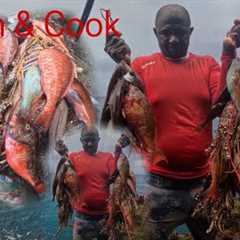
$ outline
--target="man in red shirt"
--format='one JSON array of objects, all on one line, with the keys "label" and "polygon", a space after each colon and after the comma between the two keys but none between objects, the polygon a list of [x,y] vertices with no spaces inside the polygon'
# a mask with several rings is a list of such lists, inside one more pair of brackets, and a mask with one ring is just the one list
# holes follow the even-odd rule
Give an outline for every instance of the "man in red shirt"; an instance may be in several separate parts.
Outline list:
[{"label": "man in red shirt", "polygon": [[87,128],[83,128],[80,139],[83,147],[83,151],[69,153],[69,159],[78,177],[80,190],[79,197],[74,199],[71,203],[71,205],[74,211],[74,216],[73,239],[76,240],[82,239],[86,240],[99,239],[107,239],[107,236],[101,233],[103,226],[100,222],[108,216],[109,181],[116,168],[115,159],[111,153],[97,151],[99,139],[100,140],[98,132],[96,128],[89,129]]},{"label": "man in red shirt", "polygon": [[[235,56],[235,49],[238,45],[238,23],[231,30],[228,41],[224,41],[221,70],[217,62],[210,56],[201,56],[188,52],[190,37],[193,29],[188,11],[180,5],[170,4],[160,8],[156,15],[154,31],[158,41],[161,51],[148,56],[137,57],[131,64],[132,68],[144,86],[146,96],[151,105],[155,117],[156,127],[156,143],[165,154],[169,163],[161,161],[153,164],[148,164],[149,178],[147,193],[147,207],[148,215],[144,230],[145,238],[149,240],[153,239],[166,240],[174,229],[179,225],[186,223],[195,240],[206,240],[215,238],[214,234],[205,234],[208,225],[205,219],[192,219],[191,214],[196,204],[195,196],[203,190],[210,167],[205,150],[212,141],[212,123],[202,130],[197,129],[203,123],[210,112],[212,106],[225,86],[225,79],[227,70],[232,60]],[[107,38],[105,50],[117,63],[130,54],[130,49],[123,40],[112,35]]]}]

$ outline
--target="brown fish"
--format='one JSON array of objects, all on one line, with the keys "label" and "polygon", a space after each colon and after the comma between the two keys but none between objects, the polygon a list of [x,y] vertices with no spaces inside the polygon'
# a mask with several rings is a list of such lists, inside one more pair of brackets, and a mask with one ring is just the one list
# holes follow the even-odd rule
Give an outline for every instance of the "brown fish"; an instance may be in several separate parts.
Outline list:
[{"label": "brown fish", "polygon": [[240,108],[240,60],[237,58],[233,60],[227,74],[227,80],[226,78],[227,86],[227,87],[232,99],[238,110],[239,112]]},{"label": "brown fish", "polygon": [[62,157],[58,164],[55,177],[53,183],[52,194],[53,192],[53,200],[57,199],[58,205],[58,218],[60,226],[63,227],[68,225],[68,220],[72,213],[72,208],[71,203],[78,199],[80,194],[79,179],[71,163],[68,158],[68,149],[62,140],[57,141],[55,150],[59,153]]},{"label": "brown fish", "polygon": [[163,152],[156,146],[155,141],[155,120],[152,112],[151,107],[146,98],[143,92],[137,87],[131,84],[128,84],[128,89],[125,96],[123,97],[122,106],[122,113],[126,121],[127,126],[136,139],[137,141],[137,145],[140,151],[145,155],[150,158],[151,162],[155,164],[161,161],[167,161],[167,159]]},{"label": "brown fish", "polygon": [[68,102],[73,108],[76,114],[77,118],[81,121],[83,121],[86,125],[90,127],[94,125],[96,119],[95,112],[90,96],[87,90],[82,83],[76,80],[75,80],[70,87],[67,93],[66,98]]},{"label": "brown fish", "polygon": [[137,150],[150,160],[153,164],[157,164],[162,161],[167,162],[167,159],[163,152],[156,146],[155,139],[155,119],[150,105],[144,93],[144,88],[141,82],[128,64],[124,61],[122,61],[114,72],[109,84],[108,91],[102,114],[101,119],[101,123],[103,126],[107,126],[110,120],[115,127],[126,127],[135,138]]}]

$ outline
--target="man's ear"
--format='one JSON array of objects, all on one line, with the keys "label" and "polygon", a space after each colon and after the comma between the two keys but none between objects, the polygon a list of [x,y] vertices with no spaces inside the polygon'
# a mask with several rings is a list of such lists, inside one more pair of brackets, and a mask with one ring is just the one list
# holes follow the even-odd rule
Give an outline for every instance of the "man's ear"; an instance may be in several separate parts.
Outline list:
[{"label": "man's ear", "polygon": [[153,30],[156,37],[159,37],[157,35],[157,31],[155,27],[154,26]]},{"label": "man's ear", "polygon": [[190,30],[190,35],[191,35],[194,29],[194,27],[191,27]]}]

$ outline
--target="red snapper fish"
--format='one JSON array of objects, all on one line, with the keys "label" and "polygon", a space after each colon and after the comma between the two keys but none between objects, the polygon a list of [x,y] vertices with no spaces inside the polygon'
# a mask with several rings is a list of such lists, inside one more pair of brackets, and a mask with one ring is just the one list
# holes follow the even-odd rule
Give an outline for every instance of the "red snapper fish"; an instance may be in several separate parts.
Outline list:
[{"label": "red snapper fish", "polygon": [[35,124],[41,128],[45,133],[49,127],[55,111],[57,104],[65,95],[68,88],[73,81],[74,75],[74,67],[71,59],[66,54],[59,50],[54,48],[49,49],[45,49],[41,51],[38,58],[38,62],[40,70],[41,76],[41,85],[43,93],[46,98],[46,103],[41,112],[36,119]]},{"label": "red snapper fish", "polygon": [[37,176],[41,175],[38,171],[38,165],[35,146],[36,148],[37,137],[35,131],[31,128],[29,124],[26,124],[24,120],[19,118],[14,114],[13,115],[7,128],[5,138],[5,144],[6,158],[7,162],[10,167],[16,174],[33,187],[34,190],[38,193],[44,192],[44,185],[41,179]]}]

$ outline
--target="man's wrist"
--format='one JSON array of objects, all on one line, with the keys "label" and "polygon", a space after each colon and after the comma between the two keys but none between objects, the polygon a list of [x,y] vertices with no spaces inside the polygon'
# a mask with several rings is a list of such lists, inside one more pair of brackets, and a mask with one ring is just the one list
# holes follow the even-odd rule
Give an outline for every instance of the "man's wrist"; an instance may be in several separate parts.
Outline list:
[{"label": "man's wrist", "polygon": [[115,149],[115,153],[121,153],[122,149],[122,148],[120,144],[116,144]]},{"label": "man's wrist", "polygon": [[223,42],[223,49],[222,54],[223,56],[227,56],[231,58],[235,58],[236,56],[236,46],[234,40],[230,37],[226,37]]}]

